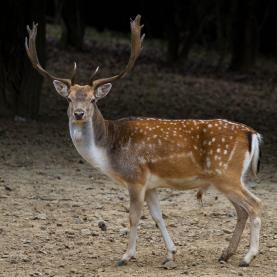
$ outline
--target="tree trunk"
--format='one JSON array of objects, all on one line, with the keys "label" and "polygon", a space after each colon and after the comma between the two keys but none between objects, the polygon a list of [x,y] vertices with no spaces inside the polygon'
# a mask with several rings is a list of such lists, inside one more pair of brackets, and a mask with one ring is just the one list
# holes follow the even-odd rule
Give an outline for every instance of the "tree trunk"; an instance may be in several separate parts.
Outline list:
[{"label": "tree trunk", "polygon": [[63,47],[71,46],[77,49],[82,50],[83,46],[83,41],[85,32],[84,15],[84,0],[69,0],[67,1],[63,1],[62,14],[62,23],[63,21],[62,27],[63,27],[61,39],[61,43]]},{"label": "tree trunk", "polygon": [[167,26],[167,61],[170,63],[175,62],[178,60],[179,56],[179,52],[180,36],[179,32],[175,26],[173,27]]},{"label": "tree trunk", "polygon": [[255,11],[256,1],[247,0],[245,1],[240,1],[238,0],[233,3],[235,3],[233,19],[233,29],[232,27],[233,37],[232,58],[230,68],[231,70],[246,71],[251,70],[255,66],[257,47],[258,43],[257,38],[257,24],[255,15]]},{"label": "tree trunk", "polygon": [[217,64],[218,68],[222,65],[227,53],[226,40],[226,27],[228,24],[228,18],[227,20],[228,14],[224,12],[224,8],[223,6],[225,3],[221,1],[216,1],[216,46],[219,57]]},{"label": "tree trunk", "polygon": [[179,0],[173,0],[169,3],[167,0],[165,3],[163,16],[166,18],[165,23],[165,38],[167,42],[167,49],[166,58],[168,63],[170,64],[174,63],[178,60],[179,56],[180,42],[180,28],[178,20],[179,12],[181,12],[177,9],[179,5]]},{"label": "tree trunk", "polygon": [[39,29],[37,37],[37,47],[41,64],[44,65],[45,59],[45,1],[37,1],[35,0],[21,1],[12,0],[7,2],[8,7],[1,16],[1,21],[0,28],[2,40],[0,42],[0,103],[0,114],[6,116],[18,116],[25,119],[35,119],[39,113],[40,94],[42,83],[42,79],[32,67],[27,57],[24,46],[24,38],[27,34],[26,25],[30,24],[34,21],[39,23]]}]

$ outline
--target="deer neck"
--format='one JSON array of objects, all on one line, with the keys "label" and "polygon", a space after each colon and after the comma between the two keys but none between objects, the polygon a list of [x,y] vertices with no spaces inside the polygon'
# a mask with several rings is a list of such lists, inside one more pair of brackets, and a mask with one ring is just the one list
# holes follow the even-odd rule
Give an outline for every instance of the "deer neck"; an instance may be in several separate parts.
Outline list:
[{"label": "deer neck", "polygon": [[108,163],[107,154],[106,148],[108,140],[108,131],[107,124],[97,106],[95,104],[95,109],[94,113],[92,117],[89,121],[80,123],[69,121],[70,134],[74,145],[81,156],[91,164],[95,167],[99,168],[103,172],[107,171],[109,167]]}]

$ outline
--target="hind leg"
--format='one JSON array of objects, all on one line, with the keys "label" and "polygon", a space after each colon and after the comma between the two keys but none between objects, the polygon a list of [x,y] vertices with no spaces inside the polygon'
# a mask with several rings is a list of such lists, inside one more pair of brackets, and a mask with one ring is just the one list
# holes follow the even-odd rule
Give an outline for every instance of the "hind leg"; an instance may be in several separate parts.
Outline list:
[{"label": "hind leg", "polygon": [[250,208],[248,212],[250,219],[250,247],[247,253],[239,265],[244,267],[249,266],[250,262],[255,258],[259,251],[259,241],[261,225],[261,220],[260,216],[261,210],[261,201],[249,191],[245,188],[244,188],[243,192],[249,203],[251,203],[251,210]]},{"label": "hind leg", "polygon": [[238,215],[238,221],[228,248],[223,254],[221,260],[227,260],[235,251],[239,243],[240,239],[242,233],[247,219],[247,214],[250,218],[250,246],[249,250],[241,262],[239,266],[248,266],[253,259],[257,255],[259,248],[259,240],[261,224],[260,214],[261,210],[261,201],[256,197],[249,191],[245,187],[241,180],[240,181],[234,182],[225,183],[225,185],[219,184],[214,185],[226,195],[229,200],[233,203],[237,211]]},{"label": "hind leg", "polygon": [[242,234],[245,227],[246,222],[248,218],[248,214],[245,209],[244,209],[241,207],[235,202],[231,201],[231,202],[234,206],[236,210],[237,216],[237,221],[236,226],[231,239],[228,247],[223,252],[219,259],[219,261],[228,261],[229,258],[233,255],[234,255],[238,247],[241,237]]}]

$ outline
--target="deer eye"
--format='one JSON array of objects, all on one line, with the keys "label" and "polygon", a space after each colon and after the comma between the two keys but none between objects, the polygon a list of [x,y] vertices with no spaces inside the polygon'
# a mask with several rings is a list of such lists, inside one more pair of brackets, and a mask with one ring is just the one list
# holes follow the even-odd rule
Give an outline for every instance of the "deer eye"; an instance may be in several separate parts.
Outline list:
[{"label": "deer eye", "polygon": [[95,102],[95,98],[92,98],[91,101],[91,103],[94,103]]},{"label": "deer eye", "polygon": [[67,96],[67,101],[70,102],[72,102],[72,100],[68,97]]}]

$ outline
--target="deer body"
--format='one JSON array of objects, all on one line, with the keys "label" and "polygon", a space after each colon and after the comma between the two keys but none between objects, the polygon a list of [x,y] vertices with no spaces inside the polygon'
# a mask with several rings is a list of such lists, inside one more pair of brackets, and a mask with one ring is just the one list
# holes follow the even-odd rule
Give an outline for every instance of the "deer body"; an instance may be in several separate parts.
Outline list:
[{"label": "deer body", "polygon": [[[239,215],[241,215],[240,222],[247,221],[243,210],[239,211],[241,205],[250,213],[259,214],[260,206],[260,200],[247,191],[244,185],[243,177],[249,171],[256,174],[259,151],[260,134],[245,125],[220,119],[212,120],[173,120],[149,118],[129,118],[112,121],[105,120],[96,106],[95,111],[90,121],[78,123],[70,121],[70,132],[74,145],[81,156],[119,184],[128,187],[131,197],[133,192],[135,198],[142,192],[147,202],[147,198],[153,198],[157,188],[172,188],[182,190],[198,188],[202,190],[212,186],[225,194],[235,206]],[[161,214],[156,220],[160,225],[168,251],[166,261],[173,259],[175,247],[165,227]],[[120,263],[126,263],[130,258],[135,256],[135,232],[133,236],[133,242],[129,244],[129,248]],[[240,264],[245,266],[257,253],[257,243],[248,255],[248,259]],[[232,249],[238,246],[233,242],[227,253],[222,255],[222,259],[226,260],[233,254]],[[244,203],[240,203],[241,193],[245,195]],[[258,233],[260,222],[258,218],[258,227],[251,233]],[[152,209],[152,213],[159,212],[157,205]],[[242,232],[241,222],[236,229]],[[135,206],[137,211],[142,209]],[[138,222],[138,215],[134,221]],[[151,202],[156,202],[156,197]]]},{"label": "deer body", "polygon": [[183,190],[199,188],[197,197],[201,198],[203,191],[210,186],[214,187],[225,195],[235,207],[237,214],[237,223],[228,247],[221,255],[220,260],[227,261],[235,252],[237,248],[248,217],[250,218],[250,248],[240,264],[242,266],[248,266],[253,258],[257,255],[259,247],[261,201],[248,190],[245,185],[245,177],[249,172],[254,177],[258,170],[261,136],[253,129],[245,125],[220,119],[212,120],[172,120],[149,118],[133,118],[117,120],[105,120],[97,106],[97,101],[105,97],[112,87],[111,83],[126,76],[131,70],[140,53],[143,38],[141,34],[140,15],[131,22],[131,54],[126,68],[119,74],[111,77],[94,80],[98,67],[92,75],[87,86],[75,84],[76,64],[75,62],[71,79],[56,78],[39,65],[35,44],[37,25],[34,24],[32,29],[27,27],[29,35],[25,45],[28,56],[34,68],[42,75],[52,81],[57,92],[68,100],[69,104],[68,111],[70,133],[73,143],[80,155],[92,165],[100,170],[119,184],[127,187],[130,195],[130,211],[129,215],[130,229],[128,247],[118,265],[126,264],[130,259],[136,255],[136,247],[137,229],[145,201],[153,218],[160,230],[166,246],[167,253],[165,262],[174,260],[176,249],[166,227],[160,208],[157,188],[171,188]]},{"label": "deer body", "polygon": [[240,156],[241,150],[249,147],[248,135],[256,134],[254,130],[244,125],[222,120],[172,120],[149,118],[137,118],[108,121],[104,120],[98,108],[90,122],[81,123],[70,122],[70,132],[72,140],[77,150],[84,159],[121,184],[133,184],[144,183],[148,188],[168,187],[179,189],[188,189],[205,187],[215,178],[224,176],[234,169],[233,160],[235,160],[238,167],[242,168],[245,159],[244,155]]}]

